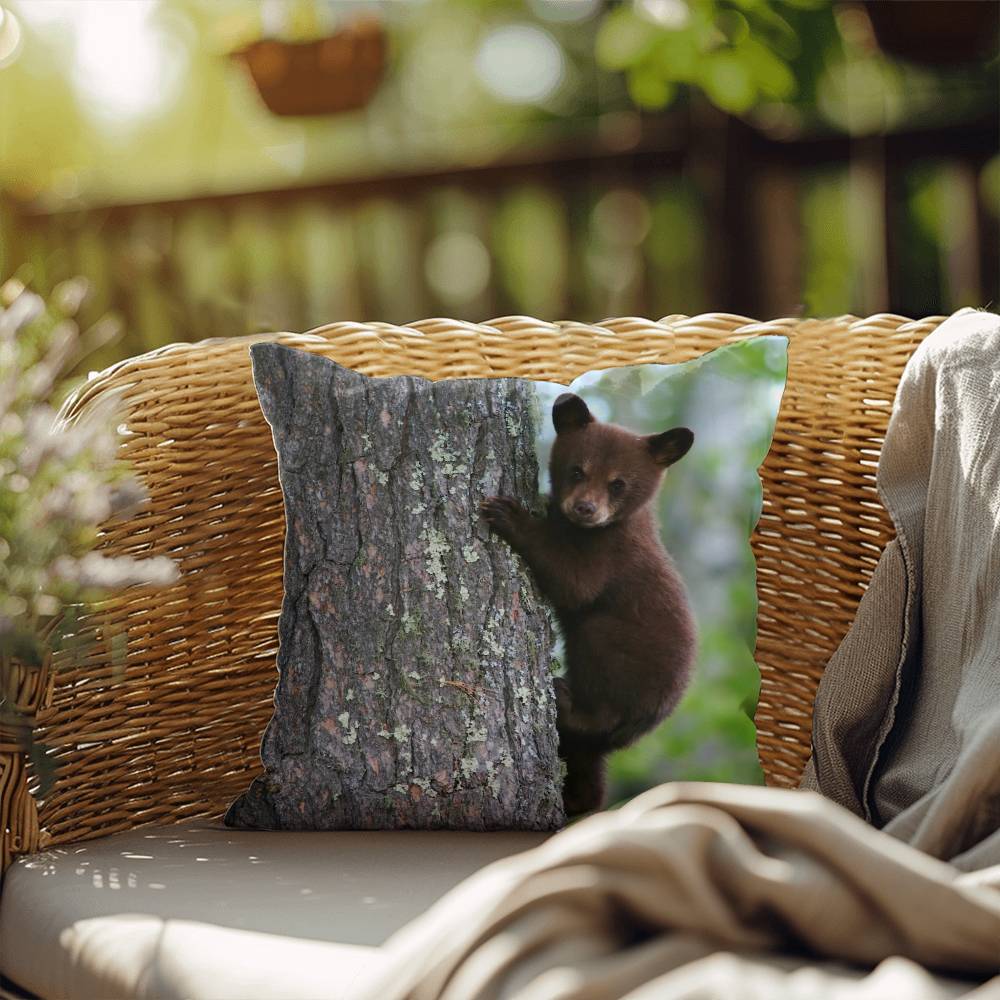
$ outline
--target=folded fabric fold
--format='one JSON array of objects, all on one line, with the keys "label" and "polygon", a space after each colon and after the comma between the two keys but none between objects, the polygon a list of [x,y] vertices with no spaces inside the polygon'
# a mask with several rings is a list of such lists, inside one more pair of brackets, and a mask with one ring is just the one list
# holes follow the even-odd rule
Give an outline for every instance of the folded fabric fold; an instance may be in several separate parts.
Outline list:
[{"label": "folded fabric fold", "polygon": [[824,672],[813,711],[813,755],[802,782],[884,829],[886,833],[967,870],[1000,862],[1000,639],[1000,316],[965,308],[945,322],[916,349],[901,378],[878,469],[877,486],[898,534],[883,554],[850,631]]},{"label": "folded fabric fold", "polygon": [[[390,998],[620,996],[714,951],[765,952],[832,960],[870,967],[892,958],[903,958],[936,971],[985,978],[1000,971],[1000,893],[885,835],[816,793],[731,785],[678,783],[651,790],[618,810],[593,816],[524,854],[498,862],[465,881],[387,943],[385,971],[364,996]],[[684,977],[687,992],[659,992],[657,996],[741,996],[741,960],[734,956],[728,965],[705,964],[702,988],[713,982],[712,992],[691,993],[691,972]],[[582,987],[597,978],[604,984],[598,993]],[[843,976],[817,967],[816,976]]]}]

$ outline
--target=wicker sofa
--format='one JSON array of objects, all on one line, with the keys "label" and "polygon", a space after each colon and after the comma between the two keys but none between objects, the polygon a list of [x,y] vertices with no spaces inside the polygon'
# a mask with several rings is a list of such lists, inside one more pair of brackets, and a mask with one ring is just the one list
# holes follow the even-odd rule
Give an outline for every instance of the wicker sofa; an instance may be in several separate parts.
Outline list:
[{"label": "wicker sofa", "polygon": [[[166,591],[133,590],[119,596],[90,621],[98,637],[83,660],[31,670],[6,662],[37,738],[53,749],[58,768],[55,786],[38,799],[20,732],[0,732],[0,829],[4,878],[0,900],[0,974],[40,996],[337,996],[377,961],[375,946],[467,874],[489,861],[538,842],[533,835],[392,834],[258,834],[224,830],[216,818],[259,768],[259,738],[270,713],[281,593],[283,518],[273,450],[250,380],[247,345],[256,337],[173,345],[120,363],[87,382],[65,408],[70,419],[110,391],[123,394],[127,434],[122,449],[150,490],[151,503],[132,521],[107,526],[106,545],[115,552],[168,554],[180,563],[180,579]],[[912,350],[944,317],[913,321],[892,315],[755,322],[730,314],[613,319],[594,326],[508,317],[477,325],[437,319],[406,325],[338,323],[313,331],[300,345],[370,374],[416,373],[429,377],[512,375],[566,381],[588,369],[645,361],[678,362],[724,343],[770,332],[789,336],[789,376],[772,449],[763,468],[764,508],[754,539],[760,607],[757,655],[762,681],[757,720],[759,754],[769,783],[793,787],[809,754],[811,705],[823,666],[845,632],[876,560],[892,529],[874,490],[874,470],[898,378]],[[112,655],[113,635],[124,630],[129,640],[124,663]]]}]

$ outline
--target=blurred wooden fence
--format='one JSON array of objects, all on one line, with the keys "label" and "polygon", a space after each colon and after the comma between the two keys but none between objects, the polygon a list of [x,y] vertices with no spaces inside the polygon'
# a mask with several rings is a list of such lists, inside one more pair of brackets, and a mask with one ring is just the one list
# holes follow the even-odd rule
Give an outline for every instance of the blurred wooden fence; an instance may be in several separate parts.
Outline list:
[{"label": "blurred wooden fence", "polygon": [[734,120],[721,120],[706,130],[665,134],[633,151],[559,150],[539,160],[286,189],[126,205],[87,206],[58,210],[0,200],[0,273],[21,272],[42,290],[72,274],[84,274],[93,285],[92,317],[113,309],[125,318],[126,340],[105,352],[102,363],[168,342],[270,329],[306,329],[334,319],[380,319],[399,323],[441,313],[473,320],[513,313],[595,320],[614,314],[660,315],[716,309],[754,315],[894,311],[912,315],[945,312],[964,304],[995,305],[1000,297],[997,218],[985,206],[978,177],[1000,142],[996,121],[861,140],[833,137],[776,143]]}]

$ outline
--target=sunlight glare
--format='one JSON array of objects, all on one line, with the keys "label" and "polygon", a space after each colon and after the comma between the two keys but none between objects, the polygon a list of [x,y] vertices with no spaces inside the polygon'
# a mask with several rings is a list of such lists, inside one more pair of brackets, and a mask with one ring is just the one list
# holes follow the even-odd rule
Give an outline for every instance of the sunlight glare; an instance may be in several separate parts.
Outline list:
[{"label": "sunlight glare", "polygon": [[13,61],[20,47],[21,35],[20,26],[15,16],[0,6],[0,68]]},{"label": "sunlight glare", "polygon": [[690,10],[685,0],[636,0],[636,10],[648,19],[668,29],[677,30],[685,27],[690,22]]},{"label": "sunlight glare", "polygon": [[184,54],[182,47],[162,31],[155,19],[159,0],[47,0],[43,3],[21,4],[22,17],[40,27],[49,29],[55,24],[63,25],[72,38],[74,51],[73,79],[92,113],[109,120],[145,116],[158,110],[172,98],[181,76]]}]

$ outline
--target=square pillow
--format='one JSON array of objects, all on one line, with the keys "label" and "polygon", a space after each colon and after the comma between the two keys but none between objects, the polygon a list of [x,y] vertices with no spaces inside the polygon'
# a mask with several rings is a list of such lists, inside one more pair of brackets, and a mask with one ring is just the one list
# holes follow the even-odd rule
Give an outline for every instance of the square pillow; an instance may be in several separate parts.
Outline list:
[{"label": "square pillow", "polygon": [[752,653],[756,631],[755,566],[748,539],[761,511],[760,465],[770,444],[785,376],[786,339],[764,336],[724,347],[686,364],[634,366],[587,373],[566,386],[520,379],[371,378],[310,353],[270,343],[251,347],[255,385],[277,452],[287,522],[275,711],[262,740],[264,771],[227,811],[229,825],[273,829],[555,829],[572,816],[669,778],[761,781],[752,720],[760,681]]}]

